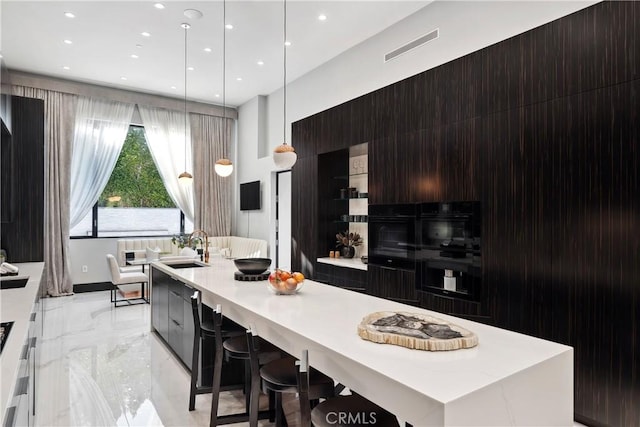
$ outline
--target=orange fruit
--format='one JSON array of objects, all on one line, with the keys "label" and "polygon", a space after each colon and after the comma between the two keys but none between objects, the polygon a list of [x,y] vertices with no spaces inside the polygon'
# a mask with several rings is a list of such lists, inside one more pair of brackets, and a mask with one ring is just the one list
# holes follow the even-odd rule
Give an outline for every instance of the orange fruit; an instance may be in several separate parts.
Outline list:
[{"label": "orange fruit", "polygon": [[288,278],[285,283],[286,290],[292,291],[296,289],[298,282],[293,278]]},{"label": "orange fruit", "polygon": [[292,276],[296,281],[298,283],[302,282],[305,278],[303,274],[299,272],[294,272]]},{"label": "orange fruit", "polygon": [[291,273],[287,271],[281,270],[279,276],[280,280],[285,281],[290,278],[291,278]]}]

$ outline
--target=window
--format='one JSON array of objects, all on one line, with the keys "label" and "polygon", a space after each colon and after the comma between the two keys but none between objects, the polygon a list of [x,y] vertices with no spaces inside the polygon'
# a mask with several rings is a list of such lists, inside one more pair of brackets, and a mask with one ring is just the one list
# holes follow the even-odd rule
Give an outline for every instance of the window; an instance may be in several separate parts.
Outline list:
[{"label": "window", "polygon": [[176,207],[168,194],[157,170],[146,141],[143,127],[131,125],[117,162],[109,181],[91,212],[69,232],[72,237],[114,237],[137,236],[165,236],[183,232],[190,233],[193,229],[193,224],[185,218],[180,209]]}]

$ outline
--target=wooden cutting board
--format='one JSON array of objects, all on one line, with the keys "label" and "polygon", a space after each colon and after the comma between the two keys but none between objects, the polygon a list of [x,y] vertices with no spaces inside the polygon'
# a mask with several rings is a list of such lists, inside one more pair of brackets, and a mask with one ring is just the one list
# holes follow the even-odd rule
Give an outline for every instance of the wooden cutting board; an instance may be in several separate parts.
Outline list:
[{"label": "wooden cutting board", "polygon": [[476,334],[461,327],[438,318],[415,313],[386,311],[371,313],[364,318],[358,326],[358,333],[361,338],[378,343],[397,345],[413,349],[432,351],[447,351],[473,347],[478,344],[478,339]]}]

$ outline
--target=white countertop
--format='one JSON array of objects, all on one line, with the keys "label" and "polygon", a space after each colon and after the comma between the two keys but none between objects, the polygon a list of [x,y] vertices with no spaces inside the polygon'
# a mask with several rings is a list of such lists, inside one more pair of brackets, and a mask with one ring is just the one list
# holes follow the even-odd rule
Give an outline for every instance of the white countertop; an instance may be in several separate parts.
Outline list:
[{"label": "white countertop", "polygon": [[337,258],[323,257],[321,258],[317,258],[317,262],[348,268],[357,269],[367,271],[367,265],[362,262],[360,258]]},{"label": "white countertop", "polygon": [[[160,264],[153,264],[203,291],[203,302],[209,306],[222,305],[224,315],[245,326],[256,325],[258,334],[295,356],[308,348],[310,364],[416,426],[468,424],[500,425],[543,424],[570,425],[573,419],[573,349],[567,346],[470,321],[306,280],[301,292],[292,296],[277,296],[268,290],[266,282],[241,282],[233,280],[234,266],[230,260],[214,259],[210,268],[194,268],[174,270]],[[363,340],[357,335],[356,328],[364,316],[375,311],[406,311],[435,316],[475,332],[480,340],[475,348],[445,352],[431,352],[407,349],[399,346],[378,344]]]},{"label": "white countertop", "polygon": [[30,317],[40,286],[44,263],[26,263],[16,264],[19,268],[19,276],[9,276],[15,278],[28,276],[29,280],[24,288],[7,289],[0,290],[0,318],[2,322],[14,321],[13,325],[0,357],[1,380],[0,391],[0,420],[4,420],[5,412],[11,401],[19,369],[21,352],[28,336]]}]

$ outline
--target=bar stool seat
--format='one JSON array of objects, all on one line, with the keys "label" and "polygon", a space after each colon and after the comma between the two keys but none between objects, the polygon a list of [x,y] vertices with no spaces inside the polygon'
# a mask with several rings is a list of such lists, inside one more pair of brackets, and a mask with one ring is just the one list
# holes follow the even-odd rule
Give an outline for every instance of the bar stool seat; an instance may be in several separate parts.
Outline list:
[{"label": "bar stool seat", "polygon": [[[245,330],[242,330],[242,336],[227,339],[223,342],[223,346],[226,356],[243,360],[250,360],[250,355]],[[282,358],[282,352],[279,348],[265,340],[258,337],[258,345],[260,350],[258,355],[261,365]]]},{"label": "bar stool seat", "polygon": [[[296,365],[297,358],[291,357],[286,357],[266,364],[260,370],[260,375],[263,381],[263,389],[267,389],[280,393],[298,393],[298,369]],[[334,382],[331,378],[317,370],[310,368],[309,375],[309,396],[311,400],[334,396]]]}]

